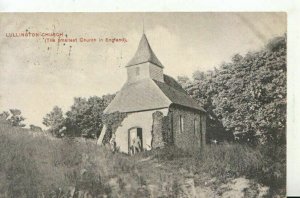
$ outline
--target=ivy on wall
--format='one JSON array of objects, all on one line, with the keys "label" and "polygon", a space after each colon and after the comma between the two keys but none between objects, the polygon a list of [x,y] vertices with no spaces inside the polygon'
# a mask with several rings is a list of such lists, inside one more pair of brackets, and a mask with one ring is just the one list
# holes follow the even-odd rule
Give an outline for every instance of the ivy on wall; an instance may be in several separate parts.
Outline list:
[{"label": "ivy on wall", "polygon": [[117,112],[113,112],[115,113],[105,114],[103,117],[103,122],[106,127],[104,138],[103,137],[102,143],[105,144],[109,143],[110,140],[112,136],[112,134],[114,134],[119,126],[121,126],[121,124],[126,117],[127,117],[127,113]]}]

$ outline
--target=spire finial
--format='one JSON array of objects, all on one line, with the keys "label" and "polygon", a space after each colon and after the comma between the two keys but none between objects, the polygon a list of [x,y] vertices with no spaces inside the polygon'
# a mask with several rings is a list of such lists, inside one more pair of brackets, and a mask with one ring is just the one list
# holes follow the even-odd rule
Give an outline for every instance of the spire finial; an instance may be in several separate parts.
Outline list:
[{"label": "spire finial", "polygon": [[143,19],[143,34],[145,34],[144,25],[144,16]]}]

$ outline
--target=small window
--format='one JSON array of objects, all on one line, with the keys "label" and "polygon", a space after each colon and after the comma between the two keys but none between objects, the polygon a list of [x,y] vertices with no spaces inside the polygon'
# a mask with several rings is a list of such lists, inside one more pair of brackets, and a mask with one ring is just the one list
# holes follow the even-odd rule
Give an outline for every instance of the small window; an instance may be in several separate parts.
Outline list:
[{"label": "small window", "polygon": [[180,133],[182,133],[184,129],[183,126],[184,122],[183,124],[183,116],[180,115],[179,119]]},{"label": "small window", "polygon": [[140,75],[140,68],[138,67],[134,69],[136,70],[135,71],[137,76]]},{"label": "small window", "polygon": [[199,132],[202,136],[202,116],[200,116],[199,125]]},{"label": "small window", "polygon": [[200,141],[202,142],[203,141],[202,130],[202,116],[200,116],[200,122],[199,127]]},{"label": "small window", "polygon": [[194,135],[197,135],[199,127],[198,123],[196,119],[194,119]]}]

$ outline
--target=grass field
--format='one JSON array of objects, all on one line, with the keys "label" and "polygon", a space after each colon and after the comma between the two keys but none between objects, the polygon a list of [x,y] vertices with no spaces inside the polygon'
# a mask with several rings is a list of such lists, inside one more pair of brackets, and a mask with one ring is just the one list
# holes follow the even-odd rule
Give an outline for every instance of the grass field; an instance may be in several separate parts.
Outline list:
[{"label": "grass field", "polygon": [[0,197],[114,197],[235,197],[281,197],[285,195],[285,148],[279,147],[264,147],[252,148],[247,146],[235,144],[209,145],[203,150],[192,153],[187,153],[177,148],[169,148],[142,153],[132,157],[118,153],[114,154],[102,147],[96,146],[94,141],[81,139],[58,139],[42,134],[37,134],[25,129],[13,127],[3,121],[0,125]]}]

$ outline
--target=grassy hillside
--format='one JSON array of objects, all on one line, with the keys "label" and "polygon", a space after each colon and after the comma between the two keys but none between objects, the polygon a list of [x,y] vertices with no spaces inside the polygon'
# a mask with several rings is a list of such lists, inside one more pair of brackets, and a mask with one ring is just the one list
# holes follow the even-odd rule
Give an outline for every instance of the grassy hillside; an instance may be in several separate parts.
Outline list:
[{"label": "grassy hillside", "polygon": [[[165,149],[142,153],[132,158],[119,153],[113,154],[102,147],[96,146],[94,142],[81,139],[59,139],[50,137],[44,134],[37,135],[29,130],[11,126],[3,121],[0,125],[0,197],[81,197],[89,195],[93,197],[192,197],[196,196],[205,197],[229,197],[236,196],[257,197],[267,193],[271,196],[285,194],[285,162],[282,157],[284,153],[284,148],[253,148],[241,145],[208,145],[204,150],[193,153],[186,153],[176,148]],[[271,153],[269,149],[273,149]]]}]

